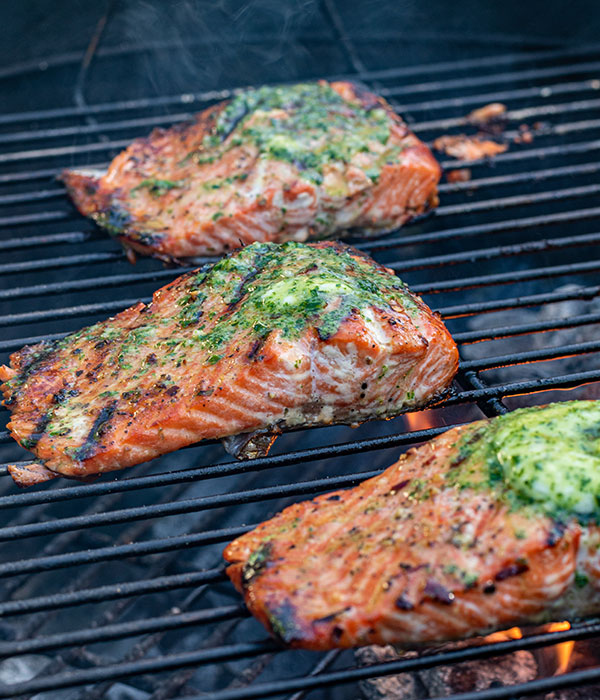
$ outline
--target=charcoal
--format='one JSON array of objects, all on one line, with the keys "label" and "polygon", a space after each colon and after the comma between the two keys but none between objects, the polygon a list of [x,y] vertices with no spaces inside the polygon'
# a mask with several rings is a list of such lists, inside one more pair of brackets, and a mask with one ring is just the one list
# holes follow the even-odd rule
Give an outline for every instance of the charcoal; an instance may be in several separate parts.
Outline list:
[{"label": "charcoal", "polygon": [[[421,700],[425,698],[450,695],[463,692],[478,691],[494,687],[508,686],[533,680],[538,675],[538,668],[533,653],[523,650],[497,658],[478,660],[450,666],[439,666],[427,670],[371,679],[361,682],[360,687],[366,700]],[[392,646],[380,647],[372,646],[355,651],[357,662],[362,665],[414,658],[418,655],[417,652],[398,653]],[[464,642],[445,646],[444,649],[465,647]],[[563,700],[558,698],[551,700]]]},{"label": "charcoal", "polygon": [[[409,673],[370,679],[360,682],[360,688],[366,700],[420,700],[427,697],[423,689],[417,674]],[[408,659],[417,657],[417,652],[407,652],[401,655],[391,646],[371,646],[356,650],[355,655],[357,663],[362,666],[397,660],[401,658]]]},{"label": "charcoal", "polygon": [[537,675],[537,664],[532,653],[523,649],[508,655],[490,659],[478,660],[450,666],[440,666],[424,671],[420,675],[423,682],[432,697],[464,692],[479,691],[493,687],[509,686],[533,680]]}]

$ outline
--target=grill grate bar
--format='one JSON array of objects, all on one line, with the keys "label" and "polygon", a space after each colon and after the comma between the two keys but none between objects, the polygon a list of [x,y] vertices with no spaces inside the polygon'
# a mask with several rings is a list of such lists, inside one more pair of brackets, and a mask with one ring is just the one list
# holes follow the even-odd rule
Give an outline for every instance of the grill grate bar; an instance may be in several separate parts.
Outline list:
[{"label": "grill grate bar", "polygon": [[4,316],[0,316],[0,327],[31,323],[46,320],[52,320],[76,317],[101,313],[108,313],[121,310],[134,305],[139,302],[150,303],[151,297],[140,298],[123,299],[110,302],[105,302],[68,307],[57,309],[53,308],[48,310],[27,312],[20,314],[11,314]]},{"label": "grill grate bar", "polygon": [[63,197],[65,192],[64,188],[60,188],[56,188],[51,190],[42,190],[34,192],[29,192],[14,194],[0,196],[0,206],[28,203]]},{"label": "grill grate bar", "polygon": [[496,327],[480,331],[466,331],[452,334],[457,343],[471,343],[537,332],[549,331],[596,323],[600,323],[600,313],[592,313],[590,314],[580,315],[562,319],[554,319],[547,321],[542,321],[503,327]]},{"label": "grill grate bar", "polygon": [[31,345],[39,342],[59,339],[65,337],[66,332],[58,333],[35,336],[7,341],[0,341],[0,351],[10,351],[17,350],[23,347],[23,345]]},{"label": "grill grate bar", "polygon": [[[69,117],[78,117],[133,110],[144,110],[150,108],[222,100],[231,96],[237,88],[197,92],[147,98],[142,98],[89,105],[11,113],[0,115],[0,124],[22,123],[26,121],[37,121]],[[416,75],[429,75],[435,73],[486,67],[495,69],[502,64],[512,66],[520,62],[529,62],[548,59],[563,60],[570,57],[594,55],[599,53],[599,47],[595,43],[584,46],[562,48],[549,51],[501,54],[497,56],[463,60],[420,64],[415,66],[367,71],[361,74],[362,80],[404,78]],[[341,74],[337,79],[347,78],[349,74]],[[80,61],[80,54],[77,54],[76,61]]]},{"label": "grill grate bar", "polygon": [[451,426],[445,426],[382,437],[365,439],[315,448],[310,448],[275,456],[269,456],[246,461],[234,461],[221,464],[171,471],[159,474],[121,479],[117,482],[95,483],[62,488],[58,490],[23,493],[0,497],[0,509],[11,507],[21,507],[101,495],[112,492],[162,486],[187,481],[194,482],[202,479],[215,478],[264,469],[291,466],[305,462],[333,458],[375,450],[402,446],[426,440],[448,430]]},{"label": "grill grate bar", "polygon": [[171,113],[148,117],[140,117],[135,119],[114,121],[64,127],[59,127],[40,130],[22,131],[0,134],[0,144],[27,141],[41,140],[78,135],[84,135],[108,133],[113,131],[133,129],[151,126],[170,125],[191,119],[193,115],[189,111],[180,113]]},{"label": "grill grate bar", "polygon": [[545,226],[592,219],[600,217],[600,207],[591,208],[522,218],[446,229],[425,233],[401,236],[379,241],[369,241],[353,244],[358,249],[375,251],[424,243],[440,242],[446,240],[453,240],[493,233],[502,233],[508,231],[516,231]]},{"label": "grill grate bar", "polygon": [[[575,82],[563,82],[541,87],[533,87],[503,91],[498,91],[468,96],[446,98],[403,104],[392,98],[390,102],[398,112],[408,114],[417,111],[429,112],[437,110],[461,108],[465,110],[470,107],[500,100],[506,102],[513,100],[532,98],[544,98],[585,92],[589,90],[597,91],[600,86],[596,79]],[[568,106],[574,103],[555,103],[550,105],[543,105],[527,108],[507,110],[508,117],[516,120],[558,113],[553,111],[549,112],[544,110],[555,108],[560,110],[564,104],[564,113],[571,111]],[[415,131],[421,132],[431,129],[445,129],[465,125],[469,123],[466,116],[443,118],[415,123]],[[577,102],[584,103],[585,99]]]},{"label": "grill grate bar", "polygon": [[[550,136],[563,135],[579,132],[598,129],[600,126],[600,121],[595,119],[587,119],[560,124],[546,125],[534,132],[536,139],[545,138]],[[502,137],[504,141],[510,142],[522,134],[517,130],[507,130],[502,133]],[[600,99],[593,101],[589,101],[589,108],[597,110],[600,105]],[[556,113],[556,105],[549,105],[548,110],[550,114]]]},{"label": "grill grate bar", "polygon": [[84,144],[35,149],[33,150],[4,153],[0,154],[0,163],[6,163],[27,161],[31,160],[64,156],[75,155],[81,153],[94,153],[104,151],[115,151],[124,149],[131,143],[131,139],[119,139],[121,140],[95,142]]},{"label": "grill grate bar", "polygon": [[600,294],[600,285],[591,287],[584,287],[545,294],[526,295],[518,297],[507,298],[485,302],[479,302],[438,308],[437,310],[444,319],[449,319],[478,314],[523,307],[540,305],[576,299],[585,300],[590,300]]},{"label": "grill grate bar", "polygon": [[[64,170],[64,167],[58,167],[24,171],[4,173],[0,173],[0,184],[14,184],[22,182],[28,182],[50,178],[54,178]],[[106,163],[86,164],[85,169],[106,169],[109,163],[105,162]]]},{"label": "grill grate bar", "polygon": [[[600,268],[600,261],[590,261],[583,263],[577,263],[524,270],[512,273],[499,273],[492,275],[484,275],[445,281],[440,281],[433,283],[411,285],[412,290],[418,293],[437,293],[441,291],[456,291],[471,288],[492,286],[496,284],[509,284],[529,280],[567,275],[573,275],[593,272]],[[390,268],[395,269],[395,263],[385,263]]]},{"label": "grill grate bar", "polygon": [[[121,140],[97,142],[64,146],[59,146],[14,152],[0,153],[0,163],[8,163],[81,154],[92,153],[103,151],[119,151],[125,148],[131,143],[131,139],[119,139]],[[561,155],[581,151],[572,149],[576,147],[581,148],[582,144],[578,142],[574,144],[566,144],[559,147],[553,146],[548,146],[535,149],[534,148],[521,151],[503,153],[494,157],[496,161],[500,160],[505,161],[535,157],[542,157],[556,152]],[[483,159],[479,161],[461,161],[461,166],[468,163],[475,164],[488,162]],[[450,163],[456,165],[455,160]],[[592,140],[591,144],[596,143]],[[441,164],[446,167],[445,163]]]},{"label": "grill grate bar", "polygon": [[[493,643],[424,655],[415,658],[386,662],[360,668],[349,668],[319,675],[265,683],[213,693],[214,700],[235,700],[243,698],[260,698],[292,692],[363,680],[374,676],[398,674],[423,670],[438,665],[446,665],[509,654],[522,649],[533,649],[552,644],[593,637],[600,632],[600,625],[595,624],[574,625],[569,631],[537,634],[517,640]],[[232,644],[207,650],[166,655],[159,658],[148,659],[73,672],[61,673],[45,678],[38,678],[21,684],[18,692],[21,694],[85,684],[124,677],[157,672],[213,662],[230,660],[272,652],[282,652],[272,641],[258,641],[241,644]],[[514,689],[520,686],[513,686],[481,691],[477,697],[496,698],[495,692],[499,690],[510,692],[499,697],[514,697]],[[0,697],[14,697],[15,689],[10,686],[0,686]],[[593,679],[600,678],[600,669],[592,669],[593,673],[587,676]],[[544,679],[554,684],[563,676]],[[541,681],[534,681],[523,686],[532,687]],[[576,676],[585,672],[575,672],[567,675]]]},{"label": "grill grate bar", "polygon": [[[396,666],[389,666],[399,662],[385,662],[387,663],[360,668],[353,668],[333,673],[323,674],[314,678],[310,677],[262,684],[249,687],[243,689],[217,692],[212,695],[214,700],[240,700],[271,697],[296,690],[308,691],[316,688],[347,684],[373,677],[391,675],[401,672],[430,668],[438,664],[434,662],[420,666],[416,669],[405,669],[397,670]],[[460,693],[451,695],[452,700],[511,700],[516,697],[537,695],[564,688],[570,688],[596,682],[600,679],[600,668],[594,668],[569,673],[554,677],[540,679],[508,686],[492,686],[484,690]],[[484,655],[472,658],[478,659],[496,656],[495,652]],[[444,660],[439,663],[457,663],[461,660]],[[180,700],[194,700],[191,696],[180,697]],[[436,700],[451,700],[448,696]],[[498,652],[498,655],[508,652]]]},{"label": "grill grate bar", "polygon": [[438,191],[441,193],[454,193],[466,190],[476,190],[487,187],[512,184],[518,182],[536,182],[557,177],[569,177],[587,174],[595,174],[600,171],[600,161],[578,165],[536,170],[522,173],[512,173],[508,175],[495,176],[475,179],[464,182],[449,183],[447,182],[438,184]]},{"label": "grill grate bar", "polygon": [[228,580],[223,569],[214,569],[145,579],[138,581],[117,583],[93,588],[81,589],[67,593],[61,593],[0,602],[0,612],[1,616],[22,615],[45,611],[53,611],[62,608],[91,603],[105,602],[124,598],[169,591],[176,589],[195,587],[210,583],[218,583]]},{"label": "grill grate bar", "polygon": [[[561,642],[587,639],[596,636],[600,630],[600,625],[588,623],[580,626],[574,625],[569,631],[537,634],[520,639],[474,646],[452,651],[444,651],[429,655],[425,654],[414,659],[410,659],[386,662],[359,668],[351,668],[331,673],[326,673],[314,678],[299,678],[269,683],[263,683],[236,691],[223,691],[213,694],[214,700],[241,700],[245,698],[258,698],[269,697],[297,690],[307,691],[312,689],[347,683],[374,677],[419,671],[439,665],[447,665],[496,657],[522,650],[530,650]],[[591,673],[585,672],[573,672],[559,676],[511,686],[493,687],[475,692],[469,692],[452,695],[452,700],[495,700],[533,694],[557,688],[556,681],[563,680],[562,687],[572,687],[574,678],[581,682],[591,682],[600,678],[600,669],[590,669]],[[180,700],[193,700],[185,697]]]},{"label": "grill grate bar", "polygon": [[93,564],[127,558],[174,551],[186,548],[226,542],[246,532],[259,523],[247,526],[208,531],[197,534],[169,537],[98,548],[34,558],[27,560],[14,561],[0,565],[0,577],[4,577],[45,572],[58,569],[81,565]]},{"label": "grill grate bar", "polygon": [[[400,272],[451,265],[463,262],[473,262],[511,256],[529,254],[543,251],[556,250],[577,246],[596,244],[600,242],[600,233],[591,233],[570,237],[529,241],[527,243],[493,247],[444,255],[433,256],[390,264],[396,271]],[[0,328],[42,321],[114,312],[134,305],[139,302],[147,303],[151,302],[151,297],[140,298],[127,299],[34,311],[17,314],[0,315]],[[95,288],[96,282],[91,288],[85,283],[67,283],[63,286],[80,289]],[[156,274],[148,274],[141,277],[152,279]]]},{"label": "grill grate bar", "polygon": [[480,389],[459,392],[445,400],[445,405],[450,405],[493,398],[501,398],[507,396],[521,395],[553,389],[568,388],[591,382],[600,381],[600,370],[590,370],[568,374],[523,381],[505,383],[500,386],[493,386]]},{"label": "grill grate bar", "polygon": [[[146,128],[150,126],[170,126],[193,118],[193,112],[177,112],[153,116],[88,124],[23,131],[0,133],[0,143],[8,144],[62,138],[71,136],[100,134]],[[556,84],[542,88],[531,88],[445,100],[436,101],[438,110],[448,106],[457,107],[466,100],[473,103],[485,102],[489,99],[517,99],[548,94],[553,95],[600,90],[600,84],[596,78],[583,81]],[[506,111],[506,119],[513,121],[536,117],[594,110],[599,106],[600,100],[589,99],[563,103],[550,104]],[[418,122],[413,129],[418,132],[451,128],[470,124],[466,116]],[[400,112],[409,112],[419,110],[424,104],[430,112],[434,104],[428,103],[393,104]],[[394,95],[394,89],[379,88],[382,94]]]},{"label": "grill grate bar", "polygon": [[600,69],[600,61],[592,61],[575,65],[555,66],[518,71],[511,71],[481,76],[472,76],[440,81],[431,81],[403,86],[401,85],[382,89],[380,93],[384,96],[397,97],[403,95],[411,95],[421,93],[442,91],[493,85],[517,81],[525,81],[564,76],[570,77],[575,73],[591,73],[596,74]]},{"label": "grill grate bar", "polygon": [[76,118],[102,114],[110,114],[135,110],[144,110],[154,107],[176,106],[212,102],[229,98],[236,91],[232,89],[224,89],[196,93],[192,94],[188,93],[166,96],[87,105],[83,107],[77,106],[0,115],[0,125],[17,123],[18,124],[29,121],[35,122],[72,117]]},{"label": "grill grate bar", "polygon": [[121,287],[127,284],[137,284],[150,281],[171,280],[192,268],[183,267],[176,269],[156,270],[142,273],[114,275],[62,282],[21,287],[12,287],[5,290],[0,290],[0,300],[23,298],[38,296],[46,296],[54,294],[61,294],[67,292],[100,289],[117,286]]},{"label": "grill grate bar", "polygon": [[[600,140],[590,140],[592,141],[568,143],[557,146],[550,145],[545,147],[535,148],[519,151],[508,151],[494,156],[494,163],[499,164],[509,162],[543,158],[553,156],[564,157],[570,155],[589,152],[600,148]],[[452,160],[441,161],[440,164],[444,170],[461,169],[467,167],[485,166],[490,164],[486,157],[481,159],[460,161]]]},{"label": "grill grate bar", "polygon": [[474,370],[478,371],[501,367],[510,366],[536,361],[548,360],[593,352],[600,351],[600,341],[590,341],[586,342],[567,344],[546,349],[527,351],[496,356],[489,357],[482,360],[461,361],[460,365],[461,371]]},{"label": "grill grate bar", "polygon": [[245,606],[240,604],[190,612],[186,612],[114,624],[88,629],[37,637],[20,641],[0,642],[0,657],[5,657],[64,648],[70,646],[89,644],[116,639],[131,637],[154,632],[163,632],[191,626],[205,625],[249,616]]},{"label": "grill grate bar", "polygon": [[[380,472],[375,470],[331,478],[319,479],[280,486],[260,488],[252,490],[238,491],[234,494],[221,494],[214,496],[193,498],[175,502],[123,509],[108,512],[19,525],[0,528],[0,540],[13,540],[32,536],[53,534],[76,528],[81,529],[103,525],[130,522],[135,520],[179,514],[229,505],[254,502],[261,500],[300,495],[349,486],[376,475]],[[587,382],[600,380],[600,370],[591,370],[552,377],[546,377],[471,390],[459,391],[446,399],[445,405],[449,405],[509,395],[525,394],[550,388],[564,388]],[[0,566],[0,576],[20,565],[42,560],[40,558]]]},{"label": "grill grate bar", "polygon": [[582,235],[551,239],[539,239],[520,244],[497,246],[443,255],[439,255],[413,259],[409,261],[395,262],[389,265],[398,272],[451,265],[463,262],[472,262],[539,252],[597,243],[600,239],[600,233],[581,234]]},{"label": "grill grate bar", "polygon": [[[83,243],[95,237],[95,232],[66,232],[51,234],[8,239],[0,242],[0,251],[9,252],[29,248],[39,248],[46,245],[54,245],[62,243]],[[0,292],[6,294],[11,289],[2,289]]]},{"label": "grill grate bar", "polygon": [[[356,244],[359,249],[378,250],[418,243],[468,237],[483,233],[500,232],[517,228],[520,229],[584,219],[600,216],[600,207],[553,214],[465,227],[435,231],[428,234],[419,234],[377,242],[368,241]],[[53,269],[124,260],[126,255],[121,251],[109,251],[111,252],[90,253],[25,261],[0,265],[0,275],[17,273],[43,269]],[[556,197],[556,192],[535,194],[527,198],[527,203],[534,204],[536,197],[552,199]],[[561,192],[567,192],[567,196],[571,195],[572,191],[585,189],[588,193],[600,191],[600,186],[591,186],[587,188],[570,188]],[[505,200],[512,200],[516,198],[503,198],[487,201],[488,208],[500,207]],[[195,258],[195,266],[212,263],[215,259],[211,257]],[[133,279],[139,278],[144,281],[149,273],[135,273],[127,276]],[[180,267],[173,275],[182,274],[192,268]],[[55,283],[54,289],[60,289],[59,283]]]},{"label": "grill grate bar", "polygon": [[89,253],[70,256],[63,256],[49,259],[33,260],[0,265],[0,275],[12,274],[37,270],[54,269],[100,263],[102,263],[125,260],[125,257],[122,251],[110,251],[112,252],[93,253]]},{"label": "grill grate bar", "polygon": [[582,186],[525,195],[519,195],[501,198],[497,198],[475,202],[441,206],[436,211],[436,216],[449,216],[457,214],[466,214],[478,211],[491,211],[516,206],[559,201],[567,199],[594,195],[600,193],[600,183]]},{"label": "grill grate bar", "polygon": [[[203,650],[134,661],[78,671],[59,673],[20,684],[17,696],[27,693],[34,693],[49,689],[65,688],[84,684],[116,679],[122,677],[171,670],[210,663],[224,662],[279,651],[274,642],[267,640],[261,641],[235,644]],[[0,686],[0,697],[15,698],[15,686]]]},{"label": "grill grate bar", "polygon": [[[563,103],[556,103],[541,105],[533,107],[518,108],[507,110],[503,116],[507,121],[520,121],[547,116],[557,116],[582,111],[596,111],[600,103],[599,99],[587,99]],[[414,132],[419,133],[426,131],[436,131],[468,126],[478,126],[472,123],[466,115],[461,117],[443,118],[427,121],[420,121],[414,125]],[[541,91],[552,90],[553,96],[574,91],[579,92],[578,87],[581,83],[572,83],[568,84],[559,84],[552,87],[542,88],[536,88],[532,91],[537,94]],[[555,133],[551,124],[545,124],[539,131],[540,136]],[[591,89],[596,89],[598,80],[585,81]],[[505,139],[510,133],[510,138],[514,138],[515,132],[502,132]],[[485,102],[485,96],[480,96],[477,101]],[[495,101],[501,98],[501,95],[494,94]],[[531,92],[531,90],[525,90],[521,92]],[[400,112],[400,107],[396,107]]]},{"label": "grill grate bar", "polygon": [[0,528],[0,541],[6,541],[44,535],[105,525],[109,525],[193,512],[220,507],[300,495],[354,485],[359,482],[378,474],[377,469],[333,478],[318,479],[281,486],[266,487],[205,497],[197,497],[171,502],[141,506],[58,519]]},{"label": "grill grate bar", "polygon": [[0,228],[10,227],[23,225],[49,223],[66,220],[67,219],[72,218],[73,215],[65,211],[48,211],[31,214],[0,217]]}]

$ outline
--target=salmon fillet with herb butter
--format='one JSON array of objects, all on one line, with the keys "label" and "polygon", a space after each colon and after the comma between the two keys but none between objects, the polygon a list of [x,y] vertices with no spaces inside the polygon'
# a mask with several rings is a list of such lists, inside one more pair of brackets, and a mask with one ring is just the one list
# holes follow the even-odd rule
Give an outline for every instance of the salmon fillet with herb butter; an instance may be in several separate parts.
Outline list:
[{"label": "salmon fillet with herb butter", "polygon": [[135,464],[204,439],[227,438],[230,448],[250,454],[264,452],[278,431],[295,427],[359,422],[372,418],[388,418],[428,403],[445,394],[457,369],[457,349],[441,320],[391,272],[354,249],[336,243],[303,244],[255,243],[208,267],[188,273],[155,293],[151,305],[140,303],[107,320],[60,339],[25,348],[11,356],[10,367],[0,367],[4,404],[13,412],[8,427],[13,437],[37,457],[35,465],[9,468],[14,479],[24,485],[60,474],[78,478]]},{"label": "salmon fillet with herb butter", "polygon": [[600,614],[600,401],[572,401],[525,409],[452,429],[406,454],[384,472],[351,489],[334,492],[292,506],[230,544],[223,555],[230,564],[227,571],[252,613],[281,641],[292,646],[319,650],[374,644],[394,644],[410,647],[464,638],[514,626],[577,618]]},{"label": "salmon fillet with herb butter", "polygon": [[169,260],[201,255],[217,255],[252,242],[321,239],[355,229],[370,235],[392,230],[436,205],[440,168],[427,146],[420,141],[384,100],[348,82],[322,82],[241,90],[232,98],[198,114],[192,122],[153,131],[149,137],[137,140],[113,160],[106,172],[67,170],[61,177],[80,212],[92,218],[129,249]]}]

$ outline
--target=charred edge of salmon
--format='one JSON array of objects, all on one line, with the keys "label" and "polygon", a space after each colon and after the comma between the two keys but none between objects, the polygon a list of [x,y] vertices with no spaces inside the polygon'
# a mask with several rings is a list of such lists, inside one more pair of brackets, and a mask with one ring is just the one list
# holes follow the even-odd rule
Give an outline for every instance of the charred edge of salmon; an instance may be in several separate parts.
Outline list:
[{"label": "charred edge of salmon", "polygon": [[50,470],[40,463],[29,463],[27,464],[18,464],[8,465],[7,469],[17,486],[24,488],[46,482],[59,476],[60,475]]},{"label": "charred edge of salmon", "polygon": [[68,193],[80,213],[86,216],[92,216],[101,210],[110,206],[110,195],[100,191],[100,179],[105,173],[101,171],[84,170],[64,170],[57,178],[64,183]]},{"label": "charred edge of salmon", "polygon": [[[171,264],[182,265],[186,262],[170,254],[161,247],[165,235],[160,232],[149,232],[139,231],[132,226],[129,214],[114,204],[114,190],[103,191],[101,179],[107,171],[83,169],[66,169],[56,178],[64,183],[68,194],[81,214],[91,218],[114,238],[118,240],[126,251],[131,250],[146,256],[151,256]],[[182,140],[190,129],[198,130],[200,135],[209,133],[219,113],[229,104],[230,100],[225,100],[197,114],[194,119],[176,124],[167,129],[154,128],[147,137],[135,139],[121,155],[129,153],[144,145],[152,146],[153,141],[168,132],[178,134]]]}]

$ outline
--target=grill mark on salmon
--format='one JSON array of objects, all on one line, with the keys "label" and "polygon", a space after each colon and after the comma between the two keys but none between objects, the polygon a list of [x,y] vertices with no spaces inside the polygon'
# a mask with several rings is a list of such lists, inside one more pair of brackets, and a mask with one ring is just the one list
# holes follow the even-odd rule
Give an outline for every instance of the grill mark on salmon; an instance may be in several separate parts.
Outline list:
[{"label": "grill mark on salmon", "polygon": [[80,447],[73,451],[73,457],[79,461],[84,461],[95,454],[97,447],[104,432],[108,429],[109,423],[115,412],[118,401],[114,401],[101,409],[83,443]]},{"label": "grill mark on salmon", "polygon": [[315,83],[253,89],[238,92],[234,97],[197,115],[192,122],[154,131],[146,138],[136,140],[112,161],[107,171],[67,170],[61,176],[79,212],[94,219],[128,249],[171,261],[197,255],[217,255],[252,242],[321,239],[347,231],[371,235],[389,232],[437,205],[437,185],[442,171],[427,146],[413,134],[385,100],[349,82]]},{"label": "grill mark on salmon", "polygon": [[41,343],[12,354],[9,366],[0,367],[3,395],[12,414],[8,427],[14,439],[34,453],[38,464],[9,470],[17,482],[25,486],[56,474],[79,478],[136,464],[198,441],[248,434],[246,439],[226,442],[238,456],[266,453],[276,434],[288,428],[358,422],[373,418],[388,418],[439,399],[448,389],[458,365],[457,348],[440,319],[392,273],[350,247],[332,243],[290,243],[255,243],[212,265],[184,275],[156,292],[150,305],[140,303],[107,320],[50,343]]},{"label": "grill mark on salmon", "polygon": [[249,609],[277,639],[290,646],[319,650],[375,644],[398,644],[413,647],[484,634],[511,626],[585,617],[600,611],[600,506],[600,401],[575,401],[527,409],[452,429],[404,455],[380,475],[351,488],[292,505],[228,545],[224,553],[231,580],[244,597]]}]

